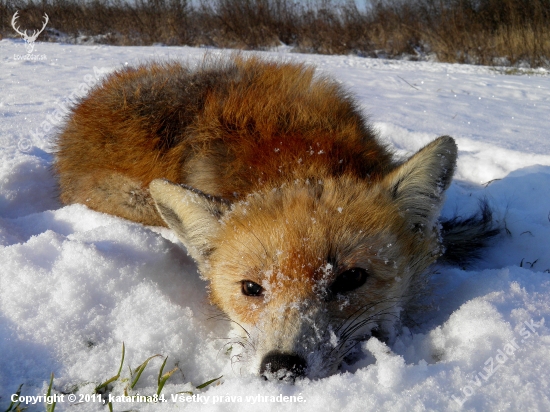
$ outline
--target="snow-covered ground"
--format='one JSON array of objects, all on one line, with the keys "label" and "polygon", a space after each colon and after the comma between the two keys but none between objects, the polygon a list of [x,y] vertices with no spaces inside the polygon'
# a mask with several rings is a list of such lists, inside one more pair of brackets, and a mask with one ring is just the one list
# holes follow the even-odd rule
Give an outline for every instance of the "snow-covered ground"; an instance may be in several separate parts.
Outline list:
[{"label": "snow-covered ground", "polygon": [[[155,394],[161,361],[168,355],[165,372],[178,367],[164,387],[166,403],[113,404],[113,410],[156,410],[261,411],[282,410],[305,411],[550,410],[550,122],[550,75],[543,70],[522,75],[504,75],[490,68],[433,63],[377,60],[354,57],[264,53],[267,57],[308,62],[336,78],[353,91],[381,135],[402,156],[409,155],[439,135],[453,135],[459,146],[458,169],[443,212],[447,216],[472,210],[480,198],[487,197],[504,229],[479,262],[469,269],[440,267],[432,278],[424,309],[416,314],[414,326],[405,327],[389,347],[373,338],[361,346],[365,357],[338,374],[318,381],[302,380],[292,386],[267,382],[239,374],[239,364],[232,364],[223,347],[230,325],[214,317],[216,310],[207,303],[206,283],[198,277],[195,266],[169,230],[146,227],[87,209],[81,205],[62,206],[56,198],[56,185],[52,170],[51,141],[70,97],[83,92],[101,76],[119,67],[151,59],[200,59],[205,50],[192,48],[79,46],[37,43],[34,53],[46,55],[46,60],[24,61],[13,58],[24,53],[22,41],[2,40],[0,50],[0,410],[5,410],[20,385],[23,396],[44,394],[52,371],[54,393],[66,393],[55,409],[75,411],[105,410],[106,406],[88,401],[72,407],[67,394],[86,395],[118,372],[123,341],[126,349],[123,370],[111,393],[121,395],[129,382],[130,372],[155,353],[163,356],[151,359],[132,393]],[[171,396],[186,391],[203,396],[172,403]],[[201,390],[195,386],[223,375],[219,381]],[[294,402],[280,402],[279,395],[294,396]],[[32,408],[44,410],[43,401]]]}]

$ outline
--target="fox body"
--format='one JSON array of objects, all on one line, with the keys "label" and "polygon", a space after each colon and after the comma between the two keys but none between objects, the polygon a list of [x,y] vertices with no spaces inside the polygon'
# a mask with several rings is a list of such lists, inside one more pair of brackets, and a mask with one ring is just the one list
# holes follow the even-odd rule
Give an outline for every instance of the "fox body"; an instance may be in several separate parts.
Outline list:
[{"label": "fox body", "polygon": [[375,330],[388,329],[418,290],[424,273],[443,254],[445,247],[469,244],[487,234],[487,216],[462,222],[455,221],[442,232],[438,213],[455,168],[457,149],[452,137],[440,137],[404,162],[397,162],[366,122],[353,98],[335,81],[315,73],[313,67],[235,56],[225,59],[208,59],[194,70],[180,63],[154,63],[115,72],[76,106],[59,136],[56,163],[62,202],[77,203],[148,225],[166,225],[175,231],[210,284],[210,299],[239,327],[235,345],[243,348],[238,356],[254,372],[271,379],[293,379],[298,376],[321,377],[334,373],[354,345]]}]

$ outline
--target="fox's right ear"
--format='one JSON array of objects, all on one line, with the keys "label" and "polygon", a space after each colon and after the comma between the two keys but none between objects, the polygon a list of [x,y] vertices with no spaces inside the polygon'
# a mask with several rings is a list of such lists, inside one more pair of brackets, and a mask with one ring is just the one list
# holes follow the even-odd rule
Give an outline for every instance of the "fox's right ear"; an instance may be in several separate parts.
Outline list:
[{"label": "fox's right ear", "polygon": [[190,186],[175,184],[163,179],[155,179],[150,184],[149,189],[158,211],[169,227],[174,230],[187,249],[188,252],[201,268],[213,250],[212,240],[219,229],[221,216],[227,211],[230,205],[223,199],[208,195]]}]

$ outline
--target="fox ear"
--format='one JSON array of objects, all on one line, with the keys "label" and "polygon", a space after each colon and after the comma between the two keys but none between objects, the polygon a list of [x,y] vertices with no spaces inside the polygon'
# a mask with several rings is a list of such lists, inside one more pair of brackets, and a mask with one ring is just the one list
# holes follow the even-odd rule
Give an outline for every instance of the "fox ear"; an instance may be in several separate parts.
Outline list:
[{"label": "fox ear", "polygon": [[388,174],[383,180],[382,184],[401,210],[412,224],[414,229],[425,231],[431,230],[438,216],[444,197],[444,192],[450,185],[456,164],[457,148],[454,139],[448,136],[442,136],[420,150],[404,163],[400,165]]},{"label": "fox ear", "polygon": [[212,239],[219,228],[220,224],[219,220],[229,207],[229,203],[223,199],[208,195],[190,186],[176,184],[162,179],[155,179],[150,184],[149,189],[158,211],[168,226],[174,230],[187,249],[192,258],[202,267],[213,250]]}]

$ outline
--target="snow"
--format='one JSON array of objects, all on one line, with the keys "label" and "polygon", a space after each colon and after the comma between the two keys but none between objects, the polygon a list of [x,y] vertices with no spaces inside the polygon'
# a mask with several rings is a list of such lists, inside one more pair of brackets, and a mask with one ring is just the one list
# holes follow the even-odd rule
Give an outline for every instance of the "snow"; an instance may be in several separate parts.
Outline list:
[{"label": "snow", "polygon": [[[298,411],[371,410],[412,411],[437,410],[550,410],[550,236],[550,81],[544,69],[511,76],[487,67],[420,62],[377,60],[348,56],[301,55],[284,52],[261,53],[267,57],[315,64],[322,74],[334,76],[353,92],[384,140],[401,156],[410,155],[438,135],[453,135],[459,147],[458,169],[442,214],[449,216],[474,210],[480,198],[487,198],[499,220],[507,228],[484,253],[483,259],[469,268],[437,267],[420,309],[389,345],[372,338],[360,346],[363,354],[353,365],[343,365],[342,373],[320,380],[300,380],[294,385],[278,384],[239,374],[239,363],[232,363],[224,345],[231,328],[207,302],[207,284],[170,230],[146,227],[76,205],[62,206],[56,198],[56,185],[52,170],[51,141],[68,103],[104,74],[124,65],[155,59],[200,60],[204,48],[83,46],[37,43],[35,53],[47,55],[47,60],[27,61],[13,59],[24,50],[22,41],[2,40],[0,82],[0,349],[0,410],[5,410],[21,383],[24,397],[45,394],[51,373],[55,373],[53,392],[66,395],[55,410],[87,411],[106,410],[101,403],[89,401],[72,407],[66,394],[90,395],[96,386],[115,375],[120,365],[122,342],[127,350],[121,376],[111,394],[123,395],[130,372],[154,354],[162,355],[151,360],[131,394],[156,394],[158,370],[167,355],[166,371],[179,367],[163,387],[166,403],[113,403],[114,410],[159,410],[258,411],[294,410]],[[219,381],[201,390],[195,386],[223,375]],[[44,402],[39,402],[29,410],[44,409]],[[185,390],[202,397],[185,398]],[[170,395],[182,396],[174,403]]]}]

